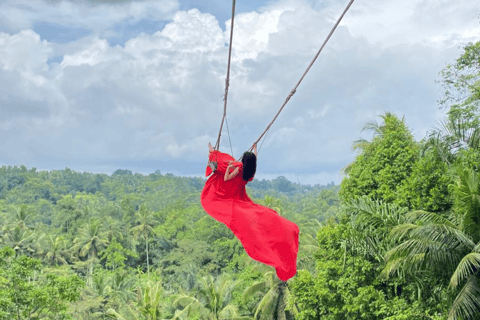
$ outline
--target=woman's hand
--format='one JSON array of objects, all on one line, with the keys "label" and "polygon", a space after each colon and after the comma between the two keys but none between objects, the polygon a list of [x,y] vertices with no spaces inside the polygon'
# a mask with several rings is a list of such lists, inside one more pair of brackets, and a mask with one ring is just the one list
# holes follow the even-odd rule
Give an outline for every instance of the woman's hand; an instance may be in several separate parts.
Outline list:
[{"label": "woman's hand", "polygon": [[235,161],[229,161],[228,164],[227,168],[225,173],[224,180],[227,181],[231,179],[237,175],[239,171],[239,169],[238,167],[236,168],[230,173],[230,169],[236,166],[232,163]]},{"label": "woman's hand", "polygon": [[235,167],[235,164],[233,163],[237,162],[238,163],[237,161],[229,161],[228,163],[228,167]]},{"label": "woman's hand", "polygon": [[226,171],[228,173],[229,173],[231,168],[235,168],[235,166],[234,162],[237,162],[235,161],[229,161],[228,164]]},{"label": "woman's hand", "polygon": [[209,153],[213,152],[214,150],[210,142],[209,143],[208,145],[209,149]]},{"label": "woman's hand", "polygon": [[254,144],[254,152],[257,157],[257,144]]}]

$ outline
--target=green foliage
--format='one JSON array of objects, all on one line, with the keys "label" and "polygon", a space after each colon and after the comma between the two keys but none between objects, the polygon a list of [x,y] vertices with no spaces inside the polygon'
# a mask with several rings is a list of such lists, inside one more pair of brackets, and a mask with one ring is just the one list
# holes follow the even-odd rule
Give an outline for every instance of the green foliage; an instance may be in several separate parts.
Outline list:
[{"label": "green foliage", "polygon": [[[299,271],[291,285],[292,292],[300,311],[297,320],[312,319],[425,319],[425,315],[439,313],[424,302],[410,300],[408,287],[380,280],[378,276],[377,264],[367,259],[361,254],[357,254],[353,247],[349,246],[346,240],[351,232],[349,224],[329,224],[321,229],[318,234],[319,250],[316,255],[317,263],[317,273],[313,275],[307,271]],[[442,319],[439,315],[436,319]]]},{"label": "green foliage", "polygon": [[153,231],[152,225],[154,224],[153,217],[153,212],[146,207],[143,203],[135,214],[136,219],[135,221],[137,225],[130,229],[133,234],[135,238],[142,237],[144,241],[145,245],[146,252],[147,272],[150,273],[149,262],[149,246],[148,248],[149,240],[149,236]]},{"label": "green foliage", "polygon": [[105,265],[113,270],[117,268],[125,268],[125,260],[127,260],[127,256],[134,257],[139,256],[133,251],[123,247],[121,243],[118,243],[114,236],[112,240],[109,244],[107,248],[100,253],[101,261],[105,261]]},{"label": "green foliage", "polygon": [[457,171],[466,168],[470,169],[476,172],[480,172],[480,149],[475,149],[472,148],[464,150],[460,150],[456,159],[453,165],[456,169]]},{"label": "green foliage", "polygon": [[68,303],[75,301],[79,298],[79,290],[83,285],[82,281],[77,275],[63,276],[41,273],[41,261],[24,256],[16,258],[13,250],[9,248],[4,248],[0,250],[0,319],[10,320],[35,319],[71,319],[68,315]]},{"label": "green foliage", "polygon": [[[340,244],[342,240],[346,235],[343,226],[329,226],[322,228],[318,236],[321,249],[316,256],[317,262],[317,274],[314,278],[308,271],[300,272],[291,287],[300,310],[298,319],[379,319],[375,313],[385,301],[381,292],[376,291],[372,285],[375,278],[372,264],[360,257],[346,256]],[[338,257],[345,257],[339,260]]]},{"label": "green foliage", "polygon": [[381,132],[373,138],[372,142],[368,143],[347,170],[349,175],[342,180],[340,194],[341,200],[347,200],[361,196],[366,195],[376,199],[380,199],[389,202],[393,202],[396,198],[396,194],[397,190],[411,173],[418,154],[418,147],[404,121],[399,119],[393,113],[386,113],[383,117],[384,123],[379,130]]},{"label": "green foliage", "polygon": [[[450,277],[449,286],[455,291],[456,297],[451,306],[448,319],[477,319],[479,314],[477,306],[480,302],[480,283],[478,273],[480,266],[480,238],[479,234],[480,226],[480,181],[476,172],[466,169],[460,172],[457,184],[453,188],[453,193],[455,197],[454,214],[446,218],[434,213],[419,211],[412,212],[406,224],[401,225],[394,229],[393,236],[404,241],[391,250],[387,255],[388,263],[384,271],[385,276],[398,272],[407,272],[417,274],[424,274],[443,275],[443,277]],[[463,285],[461,289],[457,288]]]},{"label": "green foliage", "polygon": [[433,151],[429,150],[415,162],[411,174],[405,179],[403,184],[398,188],[397,195],[395,202],[412,210],[424,210],[432,212],[446,212],[451,208],[452,202],[452,198],[450,194],[448,186],[453,182],[452,176],[449,172],[448,164],[443,162],[438,155]]},{"label": "green foliage", "polygon": [[198,279],[199,286],[197,290],[191,294],[180,294],[175,296],[174,305],[182,307],[176,311],[173,319],[182,319],[185,315],[190,319],[211,319],[218,320],[223,319],[242,320],[252,319],[247,316],[241,316],[238,311],[238,307],[231,303],[232,297],[232,292],[239,283],[231,279],[224,274],[215,279],[210,275]]},{"label": "green foliage", "polygon": [[350,224],[348,229],[348,240],[343,240],[343,245],[346,251],[347,244],[352,250],[370,261],[375,261],[378,265],[383,265],[385,254],[397,243],[389,235],[390,231],[397,226],[406,222],[406,217],[407,209],[391,203],[387,203],[378,200],[376,201],[365,196],[345,203],[344,208],[345,213],[348,215]]},{"label": "green foliage", "polygon": [[460,119],[464,120],[465,127],[470,128],[474,128],[480,125],[479,111],[480,101],[480,42],[466,44],[463,54],[457,59],[455,63],[447,65],[440,73],[442,79],[440,81],[444,88],[444,96],[440,101],[441,104],[449,107],[449,119],[453,121]]},{"label": "green foliage", "polygon": [[[208,312],[197,291],[203,287],[200,279],[209,275],[216,277],[227,273],[232,285],[238,277],[244,277],[230,291],[229,306],[219,318],[250,319],[257,310],[259,316],[266,317],[274,311],[280,316],[290,314],[287,307],[289,287],[274,286],[274,291],[265,297],[259,290],[247,303],[242,301],[243,292],[256,282],[266,282],[265,272],[256,272],[257,277],[247,277],[245,268],[252,262],[239,241],[225,225],[217,222],[204,212],[199,200],[205,180],[200,178],[185,178],[157,173],[146,176],[121,171],[111,176],[101,174],[79,173],[69,169],[49,171],[29,170],[25,167],[0,167],[0,244],[14,248],[15,259],[37,258],[39,269],[30,276],[35,286],[48,283],[47,274],[63,279],[78,278],[87,284],[78,290],[76,301],[66,300],[60,303],[56,317],[48,315],[45,319],[75,319],[80,320],[111,319],[133,319],[137,320],[174,318],[203,319]],[[265,189],[258,189],[252,182],[247,190],[254,201],[274,208],[287,218],[315,235],[317,222],[335,214],[338,203],[337,187],[332,184],[325,186],[303,186],[280,177],[272,181],[264,181]],[[197,299],[202,302],[184,312],[185,305],[174,303],[179,294]],[[1,291],[0,306],[11,308],[10,301]],[[309,256],[311,267],[314,263],[312,252],[300,252],[304,256]],[[0,287],[10,281],[2,272]],[[275,279],[275,273],[270,272],[268,277]]]},{"label": "green foliage", "polygon": [[389,112],[382,116],[383,124],[373,121],[366,124],[363,130],[372,130],[374,134],[372,141],[361,139],[354,142],[354,149],[360,152],[355,161],[343,170],[347,176],[342,182],[340,194],[345,215],[337,216],[340,222],[322,228],[318,233],[318,245],[311,245],[317,252],[317,272],[300,271],[291,286],[301,311],[298,319],[478,319],[480,300],[480,200],[480,161],[480,42],[468,44],[455,63],[446,67],[441,74],[445,92],[442,104],[449,107],[448,118],[429,134],[421,144],[417,144],[403,122]]},{"label": "green foliage", "polygon": [[461,228],[472,240],[475,244],[480,241],[480,173],[479,173],[467,168],[460,171],[458,180],[456,186],[454,187],[455,201],[454,210],[461,220],[462,221]]}]

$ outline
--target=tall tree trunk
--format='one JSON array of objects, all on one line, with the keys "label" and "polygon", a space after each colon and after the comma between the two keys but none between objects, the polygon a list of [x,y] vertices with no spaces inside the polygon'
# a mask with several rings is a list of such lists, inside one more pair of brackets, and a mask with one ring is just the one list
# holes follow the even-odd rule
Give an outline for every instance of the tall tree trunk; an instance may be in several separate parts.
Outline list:
[{"label": "tall tree trunk", "polygon": [[147,271],[149,277],[149,259],[148,244],[148,236],[146,232],[145,235],[145,240],[146,246],[147,262]]},{"label": "tall tree trunk", "polygon": [[87,280],[87,285],[91,287],[93,286],[93,273],[94,261],[92,255],[90,255],[89,258],[90,263],[89,270],[89,274]]}]

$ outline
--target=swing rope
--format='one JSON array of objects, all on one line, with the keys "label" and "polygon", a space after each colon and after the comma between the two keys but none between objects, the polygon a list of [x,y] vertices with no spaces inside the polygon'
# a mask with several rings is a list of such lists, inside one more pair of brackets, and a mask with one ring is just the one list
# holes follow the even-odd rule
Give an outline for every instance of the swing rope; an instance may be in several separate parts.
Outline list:
[{"label": "swing rope", "polygon": [[[296,85],[291,91],[287,97],[285,101],[276,115],[264,131],[260,136],[253,144],[248,151],[252,151],[254,147],[262,138],[266,134],[281,112],[285,106],[291,98],[295,93],[300,84],[313,65],[323,49],[326,44],[332,35],[342,19],[352,4],[353,4],[354,0],[351,0],[334,26],[330,32],[328,36],[317,53],[304,73]],[[263,141],[262,144],[263,146]]]},{"label": "swing rope", "polygon": [[[235,10],[236,0],[233,0],[232,5],[232,11],[231,28],[230,37],[229,52],[228,59],[227,74],[225,82],[224,105],[224,110],[222,119],[218,136],[217,141],[215,146],[215,150],[219,150],[220,141],[223,125],[225,119],[226,121],[226,114],[227,104],[228,92],[230,76],[230,68],[231,60],[232,46],[233,36],[234,24]],[[227,125],[227,131],[229,136],[229,140],[230,140],[230,136],[228,130],[228,123]],[[232,150],[232,157],[233,155],[233,148]],[[231,145],[231,140],[230,142],[230,147]]]},{"label": "swing rope", "polygon": [[225,121],[228,135],[229,139],[229,141],[231,149],[231,154],[233,158],[233,150],[230,137],[228,123],[227,119],[225,116]]}]

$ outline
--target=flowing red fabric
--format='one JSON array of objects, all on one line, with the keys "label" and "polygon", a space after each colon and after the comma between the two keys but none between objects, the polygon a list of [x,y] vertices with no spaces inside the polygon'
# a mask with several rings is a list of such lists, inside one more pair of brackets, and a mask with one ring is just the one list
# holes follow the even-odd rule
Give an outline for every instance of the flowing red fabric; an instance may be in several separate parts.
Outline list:
[{"label": "flowing red fabric", "polygon": [[[247,182],[243,180],[243,165],[240,161],[233,164],[240,169],[237,175],[229,181],[224,181],[225,172],[229,161],[235,161],[230,155],[216,151],[210,153],[209,160],[217,162],[218,168],[207,181],[201,194],[201,203],[206,212],[215,219],[225,224],[235,235],[239,239],[248,255],[255,260],[274,267],[278,277],[285,282],[296,274],[296,262],[298,250],[298,241],[299,229],[296,224],[282,217],[275,211],[267,207],[254,203],[248,196],[245,189]],[[206,176],[209,176],[212,172],[211,168],[207,165]]]}]

